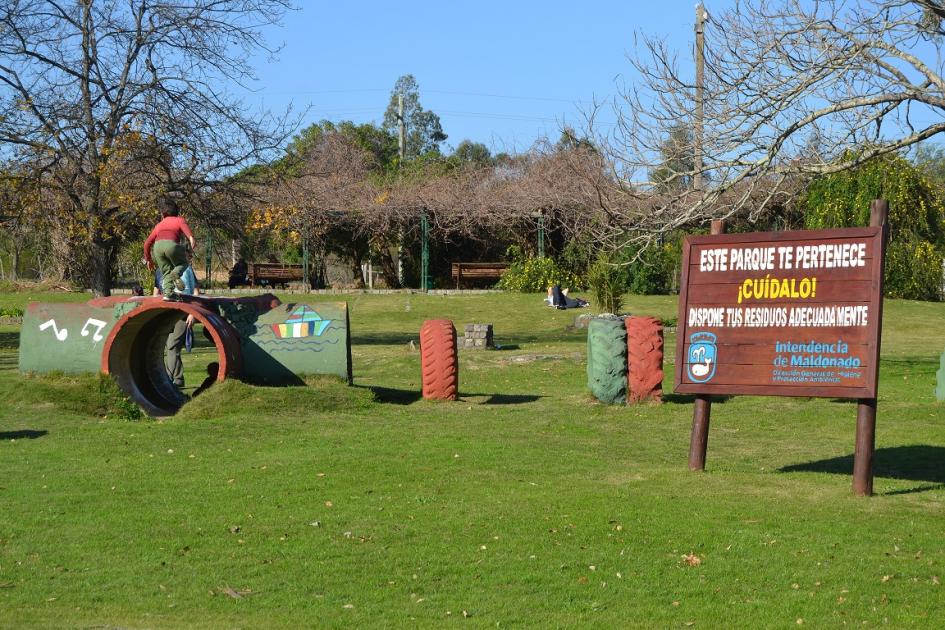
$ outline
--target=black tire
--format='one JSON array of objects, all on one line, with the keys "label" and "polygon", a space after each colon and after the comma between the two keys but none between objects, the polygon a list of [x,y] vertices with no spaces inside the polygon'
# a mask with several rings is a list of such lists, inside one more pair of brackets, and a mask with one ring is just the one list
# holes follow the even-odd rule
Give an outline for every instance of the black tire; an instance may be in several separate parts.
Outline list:
[{"label": "black tire", "polygon": [[627,343],[625,323],[620,319],[593,319],[589,322],[587,347],[588,361],[587,371],[588,379],[588,386],[594,396],[602,402],[609,404],[622,404],[626,403],[627,385]]}]

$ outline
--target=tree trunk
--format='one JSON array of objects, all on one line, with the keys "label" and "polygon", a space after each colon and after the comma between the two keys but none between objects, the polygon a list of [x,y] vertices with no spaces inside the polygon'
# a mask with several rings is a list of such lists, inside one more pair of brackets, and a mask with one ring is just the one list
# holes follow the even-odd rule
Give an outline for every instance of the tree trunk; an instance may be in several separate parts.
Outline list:
[{"label": "tree trunk", "polygon": [[18,280],[18,273],[20,257],[21,246],[14,241],[12,252],[11,269],[11,280],[14,281]]},{"label": "tree trunk", "polygon": [[93,241],[90,245],[90,287],[93,293],[97,297],[111,296],[113,263],[114,253],[112,248]]},{"label": "tree trunk", "polygon": [[361,257],[356,253],[353,252],[350,258],[351,262],[351,269],[353,273],[353,281],[356,288],[364,288],[365,285],[362,267],[361,268],[362,261]]},{"label": "tree trunk", "polygon": [[402,288],[398,277],[398,272],[396,262],[390,252],[390,248],[382,247],[379,253],[379,262],[381,266],[387,288],[395,289]]}]

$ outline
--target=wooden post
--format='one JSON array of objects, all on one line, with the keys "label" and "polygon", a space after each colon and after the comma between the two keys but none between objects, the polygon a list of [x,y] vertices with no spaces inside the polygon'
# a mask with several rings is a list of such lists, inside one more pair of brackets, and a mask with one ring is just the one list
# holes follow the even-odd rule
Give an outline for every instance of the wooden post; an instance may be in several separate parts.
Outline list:
[{"label": "wooden post", "polygon": [[[705,470],[705,466],[711,409],[711,398],[707,395],[697,395],[695,401],[688,464],[690,470],[695,471]],[[724,234],[725,228],[724,220],[711,220],[711,235]],[[684,340],[677,338],[676,344],[684,343]]]},{"label": "wooden post", "polygon": [[[876,398],[858,400],[853,476],[853,491],[856,496],[871,496],[873,487],[873,462],[875,446],[875,431],[877,404]],[[887,200],[876,199],[871,204],[870,226],[884,227],[883,249],[885,249],[888,209]],[[875,356],[879,357],[880,353],[882,314],[882,279],[884,268],[880,273],[880,311],[873,316],[878,328],[876,338],[877,348]],[[879,368],[878,364],[871,369],[876,369],[876,382],[878,388]]]}]

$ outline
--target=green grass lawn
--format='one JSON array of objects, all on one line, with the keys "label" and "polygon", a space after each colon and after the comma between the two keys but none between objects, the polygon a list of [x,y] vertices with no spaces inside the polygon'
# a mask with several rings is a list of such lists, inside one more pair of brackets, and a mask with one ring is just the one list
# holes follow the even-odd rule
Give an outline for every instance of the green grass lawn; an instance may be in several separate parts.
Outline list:
[{"label": "green grass lawn", "polygon": [[[735,397],[714,405],[706,473],[690,473],[686,464],[693,405],[687,397],[668,396],[665,404],[610,408],[594,403],[585,391],[584,331],[571,328],[576,311],[547,310],[537,295],[349,296],[355,381],[353,388],[330,379],[311,379],[307,387],[259,388],[232,381],[213,387],[171,419],[133,422],[117,418],[94,377],[22,377],[16,372],[17,330],[0,328],[0,627],[446,627],[751,627],[842,626],[938,627],[945,614],[945,406],[933,402],[935,372],[945,343],[945,305],[895,301],[886,304],[873,498],[852,497],[851,478],[856,406],[851,402],[817,399]],[[410,347],[424,318],[449,317],[457,323],[492,322],[500,351],[461,353],[460,402],[435,404],[420,399],[419,353]],[[636,314],[675,315],[674,298],[627,296],[627,308]],[[199,383],[211,351],[201,347],[187,357],[188,386]],[[24,306],[27,296],[4,293],[0,306]],[[667,364],[666,392],[672,389],[672,366]],[[671,361],[674,338],[667,336],[667,356]]]}]

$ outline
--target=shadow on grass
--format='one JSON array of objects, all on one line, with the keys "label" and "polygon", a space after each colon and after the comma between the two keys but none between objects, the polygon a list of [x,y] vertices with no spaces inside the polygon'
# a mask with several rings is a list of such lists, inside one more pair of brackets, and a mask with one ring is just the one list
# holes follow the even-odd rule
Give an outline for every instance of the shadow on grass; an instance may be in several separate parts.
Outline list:
[{"label": "shadow on grass", "polygon": [[0,332],[0,349],[5,350],[19,350],[19,332]]},{"label": "shadow on grass", "polygon": [[44,436],[48,434],[48,431],[44,430],[18,430],[16,431],[8,431],[0,432],[0,441],[5,440],[32,439],[36,439]]},{"label": "shadow on grass", "polygon": [[[533,402],[545,397],[540,395],[520,394],[492,394],[481,404],[492,405],[508,405],[523,404]],[[465,394],[468,396],[479,396],[479,394]]]},{"label": "shadow on grass", "polygon": [[[420,389],[412,390],[399,389],[379,386],[370,386],[356,385],[353,387],[365,388],[371,390],[377,402],[385,404],[408,405],[418,401],[423,397]],[[487,397],[481,404],[488,405],[509,405],[524,404],[537,401],[545,396],[526,394],[488,394],[465,392],[460,392],[460,400],[472,397]]]},{"label": "shadow on grass", "polygon": [[406,390],[377,386],[373,386],[355,385],[354,387],[371,389],[376,401],[380,403],[400,405],[409,405],[421,399],[421,394],[420,390]]},{"label": "shadow on grass", "polygon": [[[874,455],[874,476],[910,481],[925,482],[925,485],[903,490],[896,490],[885,493],[892,495],[926,491],[945,487],[945,447],[925,445],[911,445],[876,449]],[[854,455],[849,455],[782,467],[780,472],[815,472],[851,475],[853,470]]]},{"label": "shadow on grass", "polygon": [[398,332],[394,331],[386,332],[367,333],[351,334],[351,345],[406,345],[412,340],[417,344],[419,340],[419,330],[412,332]]},{"label": "shadow on grass", "polygon": [[18,369],[18,353],[14,352],[0,352],[0,370],[9,369]]},{"label": "shadow on grass", "polygon": [[[694,394],[663,393],[662,399],[664,403],[679,404],[693,404],[697,396]],[[723,403],[731,399],[733,396],[723,395],[711,395],[709,397],[713,403]]]}]

